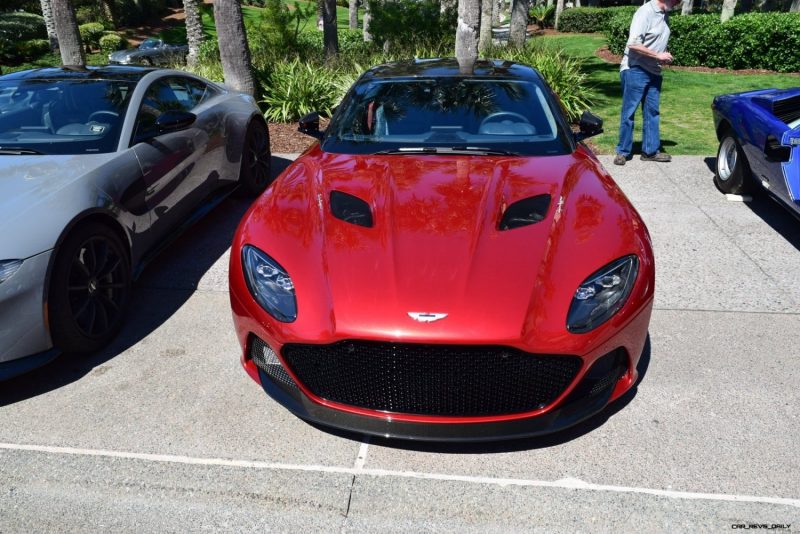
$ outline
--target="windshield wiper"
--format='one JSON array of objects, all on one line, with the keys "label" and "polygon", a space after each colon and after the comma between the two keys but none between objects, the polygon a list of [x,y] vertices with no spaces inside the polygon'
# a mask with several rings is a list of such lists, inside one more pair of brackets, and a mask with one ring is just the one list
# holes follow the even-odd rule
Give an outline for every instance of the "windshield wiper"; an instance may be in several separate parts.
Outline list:
[{"label": "windshield wiper", "polygon": [[4,147],[0,146],[0,155],[44,155],[44,153],[34,149],[19,147]]},{"label": "windshield wiper", "polygon": [[516,152],[485,147],[460,146],[446,147],[429,147],[405,147],[375,152],[374,155],[418,154],[450,154],[493,155],[520,156]]}]

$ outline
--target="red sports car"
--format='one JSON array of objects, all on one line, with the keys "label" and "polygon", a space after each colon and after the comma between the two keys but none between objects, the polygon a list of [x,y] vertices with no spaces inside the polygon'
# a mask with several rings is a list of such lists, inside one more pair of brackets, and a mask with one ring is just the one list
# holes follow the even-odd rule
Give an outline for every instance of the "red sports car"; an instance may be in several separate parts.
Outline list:
[{"label": "red sports car", "polygon": [[649,235],[639,214],[581,140],[602,130],[602,121],[585,112],[579,133],[573,133],[553,92],[533,68],[512,62],[480,61],[466,74],[454,60],[428,60],[378,66],[365,73],[348,92],[324,133],[314,113],[301,121],[301,130],[320,139],[285,171],[247,212],[234,238],[230,267],[231,303],[245,370],[278,402],[304,420],[367,434],[425,440],[482,440],[528,436],[557,431],[591,416],[631,388],[637,379],[636,367],[645,343],[654,295],[654,262]]}]

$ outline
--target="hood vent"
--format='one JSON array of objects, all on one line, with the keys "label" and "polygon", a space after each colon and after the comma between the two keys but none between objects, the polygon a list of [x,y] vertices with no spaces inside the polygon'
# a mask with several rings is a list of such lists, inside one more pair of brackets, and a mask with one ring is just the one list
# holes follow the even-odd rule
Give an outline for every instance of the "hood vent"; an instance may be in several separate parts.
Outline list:
[{"label": "hood vent", "polygon": [[352,224],[370,228],[373,226],[373,222],[372,213],[368,203],[361,199],[352,195],[338,191],[332,191],[330,195],[330,203],[333,216],[341,220]]},{"label": "hood vent", "polygon": [[503,231],[534,224],[544,219],[547,213],[551,199],[550,195],[544,194],[520,200],[510,205],[503,214],[502,218],[499,225],[499,229]]}]

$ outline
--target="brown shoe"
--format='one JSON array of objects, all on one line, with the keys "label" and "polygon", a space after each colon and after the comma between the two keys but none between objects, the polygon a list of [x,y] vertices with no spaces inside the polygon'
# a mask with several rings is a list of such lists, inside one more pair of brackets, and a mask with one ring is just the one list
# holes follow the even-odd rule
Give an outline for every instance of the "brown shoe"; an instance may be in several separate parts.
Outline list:
[{"label": "brown shoe", "polygon": [[612,162],[616,165],[623,166],[626,164],[626,159],[625,155],[617,154]]},{"label": "brown shoe", "polygon": [[640,160],[644,161],[665,162],[671,162],[671,156],[665,152],[657,151],[656,153],[651,155],[641,154]]}]

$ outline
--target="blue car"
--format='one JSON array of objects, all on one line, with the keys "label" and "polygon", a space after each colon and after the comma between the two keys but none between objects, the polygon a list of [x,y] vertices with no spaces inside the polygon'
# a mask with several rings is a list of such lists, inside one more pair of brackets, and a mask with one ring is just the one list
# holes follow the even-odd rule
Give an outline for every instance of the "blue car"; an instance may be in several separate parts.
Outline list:
[{"label": "blue car", "polygon": [[800,87],[789,89],[770,89],[717,96],[713,101],[712,106],[717,136],[720,142],[716,167],[715,184],[723,193],[742,194],[760,187],[767,190],[773,197],[786,206],[795,214],[800,216]]}]

